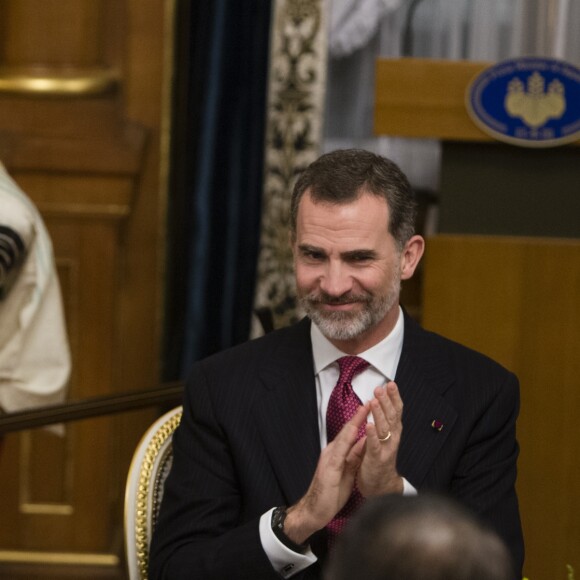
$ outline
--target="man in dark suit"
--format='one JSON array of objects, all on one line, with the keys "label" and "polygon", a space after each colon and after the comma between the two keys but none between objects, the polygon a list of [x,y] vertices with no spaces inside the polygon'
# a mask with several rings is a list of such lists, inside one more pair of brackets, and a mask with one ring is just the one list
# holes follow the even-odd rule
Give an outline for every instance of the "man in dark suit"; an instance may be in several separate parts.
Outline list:
[{"label": "man in dark suit", "polygon": [[424,250],[424,240],[414,233],[415,201],[408,181],[396,165],[385,158],[358,149],[325,154],[302,174],[294,188],[291,211],[291,232],[298,296],[307,317],[298,323],[195,363],[186,392],[182,423],[173,437],[174,463],[166,484],[161,511],[151,548],[151,577],[161,579],[320,579],[322,561],[348,515],[367,498],[391,493],[414,494],[424,490],[447,491],[489,523],[509,546],[514,562],[514,579],[522,572],[523,544],[515,486],[518,447],[514,432],[519,406],[519,390],[517,377],[486,357],[420,328],[399,306],[400,281],[412,277]]}]

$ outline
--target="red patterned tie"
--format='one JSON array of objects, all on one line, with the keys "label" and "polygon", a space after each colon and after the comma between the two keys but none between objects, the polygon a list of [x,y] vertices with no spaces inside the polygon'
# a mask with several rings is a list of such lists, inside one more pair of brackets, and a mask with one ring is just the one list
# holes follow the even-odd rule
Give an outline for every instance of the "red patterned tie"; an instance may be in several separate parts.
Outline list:
[{"label": "red patterned tie", "polygon": [[[327,410],[327,440],[329,444],[343,427],[356,413],[362,403],[354,391],[352,385],[352,378],[369,366],[368,362],[356,356],[346,356],[338,359],[340,375],[337,383],[331,394]],[[352,493],[345,505],[327,526],[330,546],[334,543],[335,538],[345,525],[346,521],[363,502],[363,497],[355,486]],[[359,440],[365,433],[365,426],[361,425],[358,435]]]}]

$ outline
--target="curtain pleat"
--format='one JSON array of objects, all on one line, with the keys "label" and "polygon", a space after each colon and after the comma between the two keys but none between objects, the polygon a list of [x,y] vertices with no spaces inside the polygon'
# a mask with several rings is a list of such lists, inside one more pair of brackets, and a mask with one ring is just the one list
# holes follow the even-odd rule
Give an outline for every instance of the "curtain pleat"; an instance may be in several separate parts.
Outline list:
[{"label": "curtain pleat", "polygon": [[169,241],[164,379],[186,378],[193,361],[246,340],[250,331],[258,249],[262,190],[271,0],[198,0],[194,3],[184,2],[177,12],[179,35],[176,47],[177,54],[173,130],[171,196],[168,227]]}]

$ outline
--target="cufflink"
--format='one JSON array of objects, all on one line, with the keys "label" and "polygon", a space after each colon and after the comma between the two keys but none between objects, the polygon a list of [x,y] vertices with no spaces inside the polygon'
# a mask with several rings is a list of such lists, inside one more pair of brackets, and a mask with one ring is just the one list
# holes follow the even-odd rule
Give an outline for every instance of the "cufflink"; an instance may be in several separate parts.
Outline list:
[{"label": "cufflink", "polygon": [[444,424],[440,421],[436,419],[434,419],[431,424],[431,427],[439,432],[441,432],[444,426]]}]

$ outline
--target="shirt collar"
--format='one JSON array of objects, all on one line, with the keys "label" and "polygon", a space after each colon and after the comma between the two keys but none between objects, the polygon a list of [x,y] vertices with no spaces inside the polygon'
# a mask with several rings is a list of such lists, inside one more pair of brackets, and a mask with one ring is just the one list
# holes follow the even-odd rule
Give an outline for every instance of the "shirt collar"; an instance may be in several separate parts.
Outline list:
[{"label": "shirt collar", "polygon": [[[404,318],[401,307],[399,305],[399,313],[397,321],[391,333],[374,346],[358,355],[363,358],[387,378],[394,378],[402,347],[404,330]],[[346,354],[333,345],[322,333],[316,325],[311,323],[311,339],[312,343],[315,374],[317,375],[328,366]]]}]

